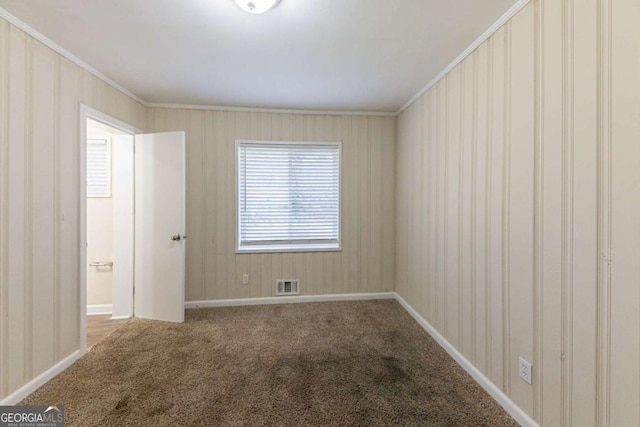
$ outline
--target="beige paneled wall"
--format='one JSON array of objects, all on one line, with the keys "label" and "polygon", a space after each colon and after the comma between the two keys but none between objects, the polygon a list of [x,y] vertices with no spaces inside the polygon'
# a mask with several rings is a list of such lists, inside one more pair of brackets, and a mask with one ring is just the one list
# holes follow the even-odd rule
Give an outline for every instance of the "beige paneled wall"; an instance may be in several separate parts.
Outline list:
[{"label": "beige paneled wall", "polygon": [[8,395],[79,348],[79,194],[79,103],[85,104],[144,129],[146,119],[144,107],[54,52],[3,19],[0,19],[0,334],[0,399]]},{"label": "beige paneled wall", "polygon": [[[544,426],[640,426],[640,188],[640,40],[636,26],[640,20],[640,3],[633,0],[534,0],[410,107],[398,118],[397,243],[397,291],[468,359],[534,419]],[[518,378],[518,356],[534,362],[532,387]]]},{"label": "beige paneled wall", "polygon": [[610,394],[602,393],[600,419],[611,419],[611,426],[640,425],[640,194],[640,40],[638,24],[640,20],[640,2],[631,0],[608,0],[600,12],[605,23],[602,39],[604,47],[600,67],[604,84],[599,88],[602,96],[600,116],[604,126],[599,129],[601,140],[599,156],[600,160],[600,191],[604,205],[600,212],[601,233],[600,272],[602,285],[599,290],[602,303],[600,308],[599,337],[603,344],[597,360],[600,371],[599,381],[603,384],[610,383]]},{"label": "beige paneled wall", "polygon": [[[79,348],[79,102],[148,131],[185,130],[187,134],[188,230],[187,300],[272,296],[275,278],[300,278],[304,295],[395,290],[481,371],[541,425],[618,426],[640,425],[640,162],[640,4],[635,0],[534,0],[398,117],[301,115],[145,108],[0,18],[0,398],[5,397]],[[234,248],[235,208],[234,141],[238,139],[343,141],[343,252],[235,255]],[[532,387],[518,378],[518,355],[534,362]],[[240,285],[242,273],[250,273],[250,286]]]},{"label": "beige paneled wall", "polygon": [[[2,120],[0,134],[0,400],[79,348],[79,103],[84,104],[145,130],[148,114],[152,131],[186,130],[188,162],[188,300],[273,296],[275,278],[300,278],[303,294],[319,294],[388,291],[394,290],[395,140],[395,117],[328,116],[148,109],[64,58],[4,20],[0,18],[0,116]],[[242,255],[234,254],[234,139],[343,140],[343,248],[342,252]],[[250,273],[250,286],[240,286],[241,274]]]},{"label": "beige paneled wall", "polygon": [[[301,294],[329,294],[392,291],[394,287],[394,244],[395,117],[313,115],[162,109],[148,109],[148,126],[150,131],[186,130],[187,148],[187,301],[274,296],[276,278],[300,278]],[[342,234],[343,250],[339,252],[253,254],[235,254],[235,139],[302,141],[343,141],[342,177]],[[241,285],[242,273],[250,274],[250,285]]]}]

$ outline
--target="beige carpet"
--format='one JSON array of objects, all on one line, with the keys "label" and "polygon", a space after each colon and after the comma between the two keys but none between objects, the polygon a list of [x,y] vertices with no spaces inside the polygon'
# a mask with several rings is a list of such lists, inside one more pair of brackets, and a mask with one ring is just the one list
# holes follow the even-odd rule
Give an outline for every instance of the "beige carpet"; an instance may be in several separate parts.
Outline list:
[{"label": "beige carpet", "polygon": [[428,335],[394,300],[334,302],[187,310],[186,323],[178,324],[141,320],[131,320],[93,348],[85,357],[24,400],[22,404],[64,404],[68,426],[258,426],[345,425],[368,426],[513,426],[517,425]]}]

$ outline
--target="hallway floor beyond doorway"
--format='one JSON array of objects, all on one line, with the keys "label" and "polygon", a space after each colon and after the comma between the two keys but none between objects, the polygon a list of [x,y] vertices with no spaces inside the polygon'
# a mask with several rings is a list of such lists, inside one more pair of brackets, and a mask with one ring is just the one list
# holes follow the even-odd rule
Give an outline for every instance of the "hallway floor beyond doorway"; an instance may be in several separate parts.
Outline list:
[{"label": "hallway floor beyond doorway", "polygon": [[93,315],[87,316],[87,348],[90,348],[105,338],[129,320],[130,319],[118,319],[112,320],[111,315],[107,314],[105,315]]}]

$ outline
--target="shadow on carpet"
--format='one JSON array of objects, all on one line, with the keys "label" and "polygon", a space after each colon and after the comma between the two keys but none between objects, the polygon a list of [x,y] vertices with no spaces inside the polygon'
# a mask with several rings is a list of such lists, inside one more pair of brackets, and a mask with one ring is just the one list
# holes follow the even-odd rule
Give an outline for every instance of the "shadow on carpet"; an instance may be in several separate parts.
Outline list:
[{"label": "shadow on carpet", "polygon": [[259,426],[344,425],[367,426],[517,426],[516,422],[424,331],[395,300],[378,300],[196,309],[186,311],[186,323],[180,324],[134,319],[125,324],[68,369],[26,398],[21,404],[64,404],[67,426]]}]

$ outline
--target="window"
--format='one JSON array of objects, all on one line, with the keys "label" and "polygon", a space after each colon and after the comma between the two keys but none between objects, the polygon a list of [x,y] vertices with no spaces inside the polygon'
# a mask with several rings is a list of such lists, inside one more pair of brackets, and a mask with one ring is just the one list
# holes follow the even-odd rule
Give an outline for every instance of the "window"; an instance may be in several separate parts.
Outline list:
[{"label": "window", "polygon": [[102,197],[106,198],[111,197],[111,149],[109,139],[103,138],[99,139],[87,139],[87,197]]},{"label": "window", "polygon": [[314,143],[251,141],[237,141],[237,193],[238,225],[237,248],[238,252],[275,251],[334,250],[340,249],[340,165],[341,143]]}]

